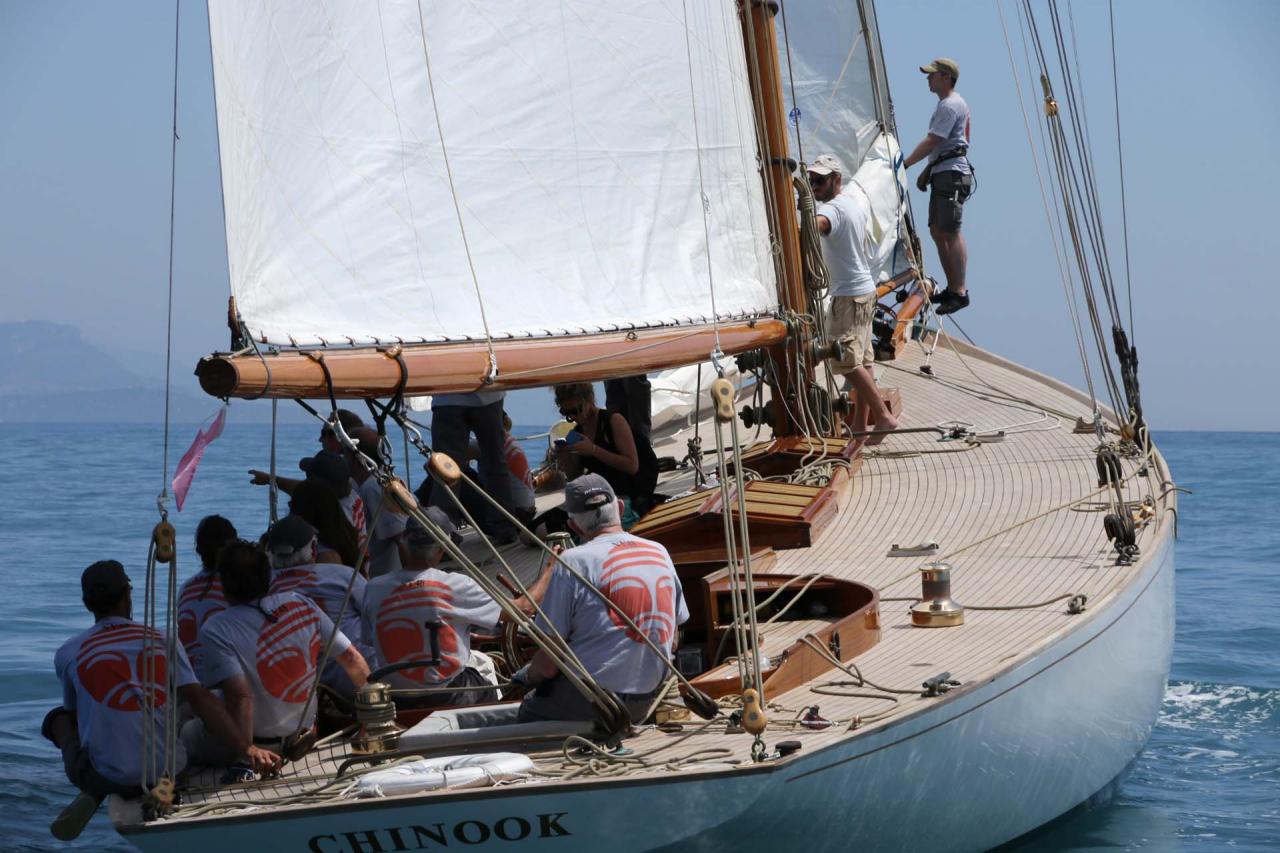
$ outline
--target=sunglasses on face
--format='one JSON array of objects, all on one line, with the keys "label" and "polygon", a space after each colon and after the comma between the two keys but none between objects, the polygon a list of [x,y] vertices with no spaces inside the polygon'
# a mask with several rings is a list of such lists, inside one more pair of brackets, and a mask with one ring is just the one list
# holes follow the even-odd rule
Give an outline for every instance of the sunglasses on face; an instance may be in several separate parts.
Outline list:
[{"label": "sunglasses on face", "polygon": [[564,403],[559,408],[559,412],[563,417],[570,418],[574,417],[580,414],[584,407],[582,403]]}]

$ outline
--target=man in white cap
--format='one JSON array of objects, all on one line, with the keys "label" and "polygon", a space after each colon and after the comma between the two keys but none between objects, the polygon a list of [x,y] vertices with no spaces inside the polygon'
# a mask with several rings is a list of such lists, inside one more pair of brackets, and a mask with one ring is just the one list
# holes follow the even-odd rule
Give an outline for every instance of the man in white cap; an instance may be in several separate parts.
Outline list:
[{"label": "man in white cap", "polygon": [[919,188],[931,187],[928,222],[947,281],[947,289],[934,295],[938,315],[950,314],[970,305],[966,282],[967,247],[960,232],[963,206],[973,189],[973,171],[967,156],[970,137],[970,113],[966,101],[954,90],[959,74],[957,62],[947,58],[940,58],[919,68],[926,75],[930,91],[937,95],[939,101],[931,118],[927,135],[903,161],[907,168],[928,157],[928,166],[918,181]]},{"label": "man in white cap", "polygon": [[[689,618],[679,579],[667,550],[661,544],[623,532],[620,521],[623,506],[607,480],[596,474],[583,475],[566,485],[564,506],[571,526],[585,543],[562,553],[560,557],[628,616],[633,624],[670,657],[677,644],[677,627]],[[618,695],[636,723],[649,708],[668,670],[644,639],[560,564],[556,563],[541,595],[538,623],[544,630],[552,627],[568,641],[569,647],[598,684]],[[594,706],[565,679],[547,653],[540,649],[526,667],[516,673],[511,680],[533,688],[520,705],[519,721],[595,719]]]},{"label": "man in white cap", "polygon": [[[822,237],[822,251],[829,275],[831,300],[828,333],[842,344],[842,355],[830,362],[830,370],[843,376],[855,402],[853,429],[859,433],[873,427],[877,431],[896,429],[897,421],[885,405],[876,385],[873,371],[875,359],[872,337],[872,326],[877,299],[875,282],[871,276],[867,238],[869,216],[865,195],[860,188],[844,186],[845,168],[832,154],[817,156],[808,169],[808,178],[814,197],[820,204],[816,212],[816,226]],[[883,436],[874,435],[867,442],[873,444],[882,440]]]}]

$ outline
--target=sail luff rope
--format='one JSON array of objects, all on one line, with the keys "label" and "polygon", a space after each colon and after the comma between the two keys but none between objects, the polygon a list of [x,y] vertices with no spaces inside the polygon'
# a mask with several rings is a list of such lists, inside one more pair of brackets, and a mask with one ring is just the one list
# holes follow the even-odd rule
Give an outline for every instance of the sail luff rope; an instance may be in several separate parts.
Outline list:
[{"label": "sail luff rope", "polygon": [[424,64],[433,113],[439,137],[442,158],[463,246],[478,305],[485,336],[489,359],[489,369],[484,379],[484,384],[489,384],[498,375],[498,363],[488,322],[482,293],[468,239],[446,143],[433,78],[422,2],[418,0],[417,7]]},{"label": "sail luff rope", "polygon": [[1113,81],[1113,95],[1115,110],[1117,156],[1119,165],[1119,177],[1121,201],[1121,213],[1129,321],[1129,332],[1132,344],[1136,345],[1136,329],[1134,321],[1131,274],[1130,267],[1130,253],[1127,220],[1126,186],[1123,153],[1118,85],[1118,77],[1115,38],[1114,9],[1114,0],[1109,0],[1109,23]]}]

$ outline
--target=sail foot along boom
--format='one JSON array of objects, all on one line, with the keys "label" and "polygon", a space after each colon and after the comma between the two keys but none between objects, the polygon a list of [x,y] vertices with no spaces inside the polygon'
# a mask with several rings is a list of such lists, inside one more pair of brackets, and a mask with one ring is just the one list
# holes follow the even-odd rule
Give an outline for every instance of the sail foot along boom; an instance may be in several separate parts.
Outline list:
[{"label": "sail foot along boom", "polygon": [[[408,375],[402,392],[410,395],[524,388],[633,375],[701,361],[718,346],[726,356],[779,343],[789,334],[786,322],[768,317],[709,326],[626,331],[564,338],[500,340],[492,343],[498,369],[492,382],[484,382],[490,368],[489,351],[484,341],[406,346],[399,350]],[[359,399],[394,395],[401,387],[401,366],[389,349],[354,348],[339,349],[210,355],[198,362],[195,372],[205,393],[221,398],[315,398],[333,394],[336,398]],[[311,353],[323,354],[323,368]],[[326,381],[326,367],[333,385]]]}]

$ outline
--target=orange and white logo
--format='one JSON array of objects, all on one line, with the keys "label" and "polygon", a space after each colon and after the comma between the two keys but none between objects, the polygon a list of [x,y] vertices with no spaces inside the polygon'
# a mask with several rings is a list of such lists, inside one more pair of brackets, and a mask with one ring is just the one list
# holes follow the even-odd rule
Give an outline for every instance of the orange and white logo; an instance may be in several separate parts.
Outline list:
[{"label": "orange and white logo", "polygon": [[[620,543],[612,548],[604,564],[600,584],[601,591],[634,622],[637,627],[659,646],[668,645],[674,636],[676,627],[675,582],[670,571],[665,551],[651,543],[633,540]],[[643,642],[643,637],[630,627],[625,628],[626,637],[637,643]],[[608,616],[617,627],[625,627],[622,618],[611,609]]]},{"label": "orange and white logo", "polygon": [[[77,673],[80,682],[95,701],[113,710],[135,712],[144,708],[146,691],[142,679],[150,674],[155,707],[162,707],[167,699],[166,686],[167,661],[164,650],[165,642],[162,635],[135,623],[122,623],[109,626],[95,633],[81,645],[76,661]],[[151,669],[147,667],[147,639],[151,642]]]},{"label": "orange and white logo", "polygon": [[453,677],[463,669],[457,632],[445,619],[453,610],[452,589],[444,582],[421,579],[402,584],[386,597],[379,607],[376,619],[377,642],[382,658],[389,664],[405,661],[430,658],[430,632],[425,623],[429,621],[439,621],[438,640],[441,663],[438,667],[414,667],[398,671],[406,679],[423,684],[437,684]]},{"label": "orange and white logo", "polygon": [[321,644],[318,612],[313,605],[300,601],[289,601],[275,610],[276,622],[267,621],[261,629],[258,640],[256,669],[262,685],[270,695],[285,702],[297,704],[305,701],[313,681]]},{"label": "orange and white logo", "polygon": [[198,634],[201,627],[213,615],[226,609],[225,598],[222,591],[220,578],[215,575],[211,579],[199,577],[185,586],[178,604],[178,637],[190,656],[199,649]]}]

